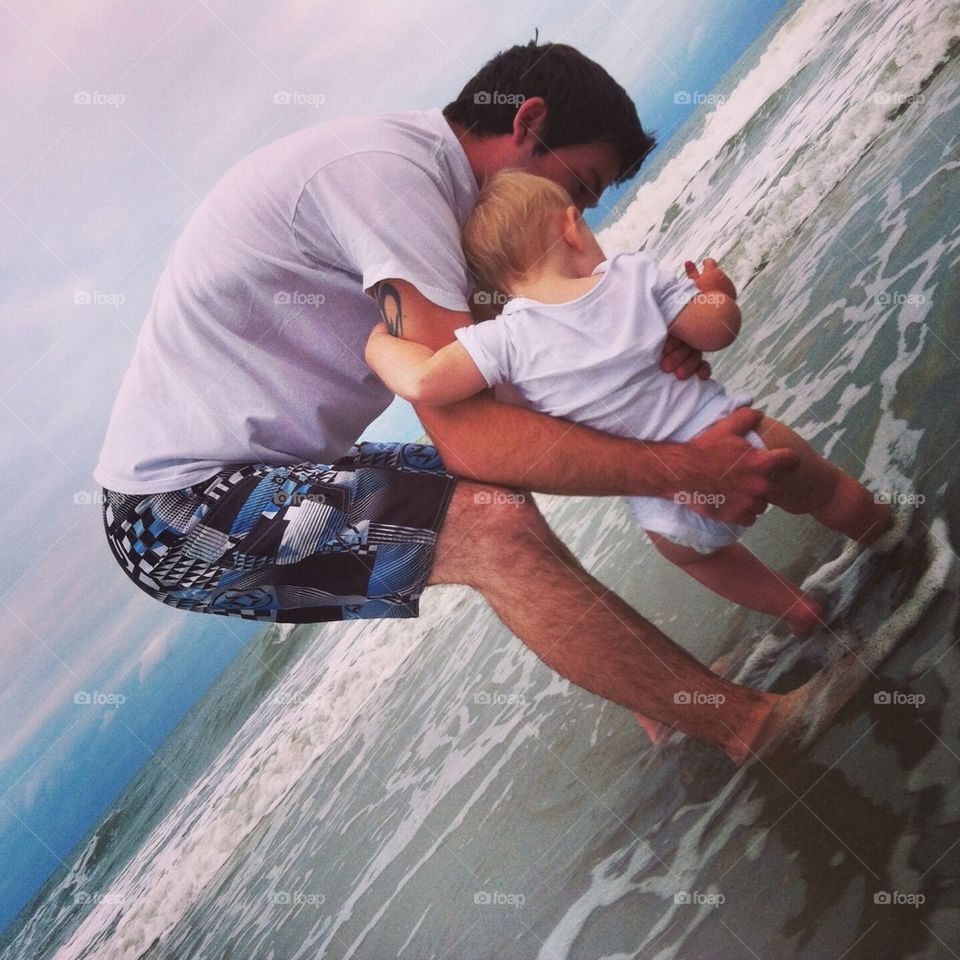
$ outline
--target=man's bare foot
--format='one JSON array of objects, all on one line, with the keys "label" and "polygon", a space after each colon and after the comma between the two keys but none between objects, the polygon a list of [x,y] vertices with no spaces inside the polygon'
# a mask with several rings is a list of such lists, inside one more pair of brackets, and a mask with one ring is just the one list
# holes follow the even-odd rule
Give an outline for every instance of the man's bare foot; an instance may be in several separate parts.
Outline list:
[{"label": "man's bare foot", "polygon": [[829,722],[860,688],[870,672],[858,659],[855,653],[850,653],[800,687],[784,695],[774,695],[776,699],[762,726],[748,742],[739,738],[724,752],[739,766],[750,758],[762,759],[785,747],[807,747],[823,731]]},{"label": "man's bare foot", "polygon": [[794,635],[800,637],[807,635],[815,628],[824,622],[824,609],[821,603],[809,595],[805,595],[795,603],[784,617]]}]

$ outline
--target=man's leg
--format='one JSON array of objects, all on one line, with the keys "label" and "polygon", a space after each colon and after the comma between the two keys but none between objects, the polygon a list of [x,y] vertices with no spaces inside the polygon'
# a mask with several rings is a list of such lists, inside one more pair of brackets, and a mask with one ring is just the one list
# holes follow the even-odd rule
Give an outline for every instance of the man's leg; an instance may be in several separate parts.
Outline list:
[{"label": "man's leg", "polygon": [[716,746],[740,763],[760,741],[770,737],[787,699],[740,686],[714,674],[587,573],[564,544],[553,534],[528,493],[519,505],[504,489],[461,480],[457,485],[441,530],[428,584],[465,584],[481,592],[507,627],[544,662],[576,685]]}]

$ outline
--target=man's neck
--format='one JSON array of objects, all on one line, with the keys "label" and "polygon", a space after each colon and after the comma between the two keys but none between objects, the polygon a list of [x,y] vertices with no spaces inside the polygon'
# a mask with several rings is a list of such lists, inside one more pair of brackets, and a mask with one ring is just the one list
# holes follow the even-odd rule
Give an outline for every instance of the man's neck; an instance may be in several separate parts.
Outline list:
[{"label": "man's neck", "polygon": [[502,136],[477,137],[461,124],[445,117],[443,118],[459,142],[465,154],[478,186],[480,186],[485,178],[505,165],[504,149],[508,146],[509,137]]}]

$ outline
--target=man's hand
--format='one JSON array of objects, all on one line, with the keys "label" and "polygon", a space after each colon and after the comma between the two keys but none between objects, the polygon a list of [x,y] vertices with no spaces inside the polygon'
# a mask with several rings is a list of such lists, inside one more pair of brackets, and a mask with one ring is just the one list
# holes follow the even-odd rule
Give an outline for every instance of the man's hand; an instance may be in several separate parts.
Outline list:
[{"label": "man's hand", "polygon": [[717,502],[703,502],[703,496],[689,498],[688,506],[701,515],[724,522],[749,526],[766,510],[769,498],[777,492],[777,474],[793,469],[799,464],[799,455],[794,451],[785,449],[763,450],[757,448],[744,439],[744,434],[757,426],[763,416],[762,412],[748,408],[741,408],[724,418],[687,443],[687,448],[696,448],[696,456],[692,458],[697,474],[691,484],[692,489],[684,492],[706,495]]},{"label": "man's hand", "polygon": [[702,360],[702,353],[674,336],[668,336],[665,343],[662,353],[660,368],[663,372],[672,373],[679,379],[684,380],[695,372],[702,379],[708,379],[711,374],[711,368],[708,362]]},{"label": "man's hand", "polygon": [[734,284],[727,274],[719,268],[716,261],[710,258],[705,258],[703,262],[703,268],[702,272],[698,270],[695,264],[691,261],[685,262],[685,270],[687,275],[695,284],[701,292],[722,292],[736,301],[737,292]]}]

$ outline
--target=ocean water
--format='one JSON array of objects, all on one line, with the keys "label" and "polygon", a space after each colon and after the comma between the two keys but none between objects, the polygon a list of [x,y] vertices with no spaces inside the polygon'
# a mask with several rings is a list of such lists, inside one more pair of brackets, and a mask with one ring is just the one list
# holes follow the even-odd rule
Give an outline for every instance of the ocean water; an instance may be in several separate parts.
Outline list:
[{"label": "ocean water", "polygon": [[[431,588],[417,621],[268,629],[248,646],[5,934],[0,958],[259,958],[483,958],[695,960],[949,958],[960,954],[960,677],[956,554],[960,505],[960,348],[957,344],[960,246],[960,73],[957,60],[960,11],[948,2],[809,0],[788,11],[729,77],[600,237],[606,251],[642,247],[671,265],[715,255],[738,283],[745,322],[740,341],[716,360],[716,373],[883,495],[917,507],[906,546],[881,561],[859,560],[831,588],[837,622],[801,645],[784,638],[764,617],[731,607],[663,563],[644,542],[618,499],[536,497],[547,518],[589,570],[704,661],[745,644],[758,651],[742,672],[760,686],[782,690],[847,649],[856,648],[872,672],[864,688],[805,750],[737,771],[713,749],[677,735],[655,752],[628,711],[575,687],[548,669],[466,588]],[[752,550],[799,580],[839,553],[839,539],[806,519],[769,512],[745,537]]]}]

